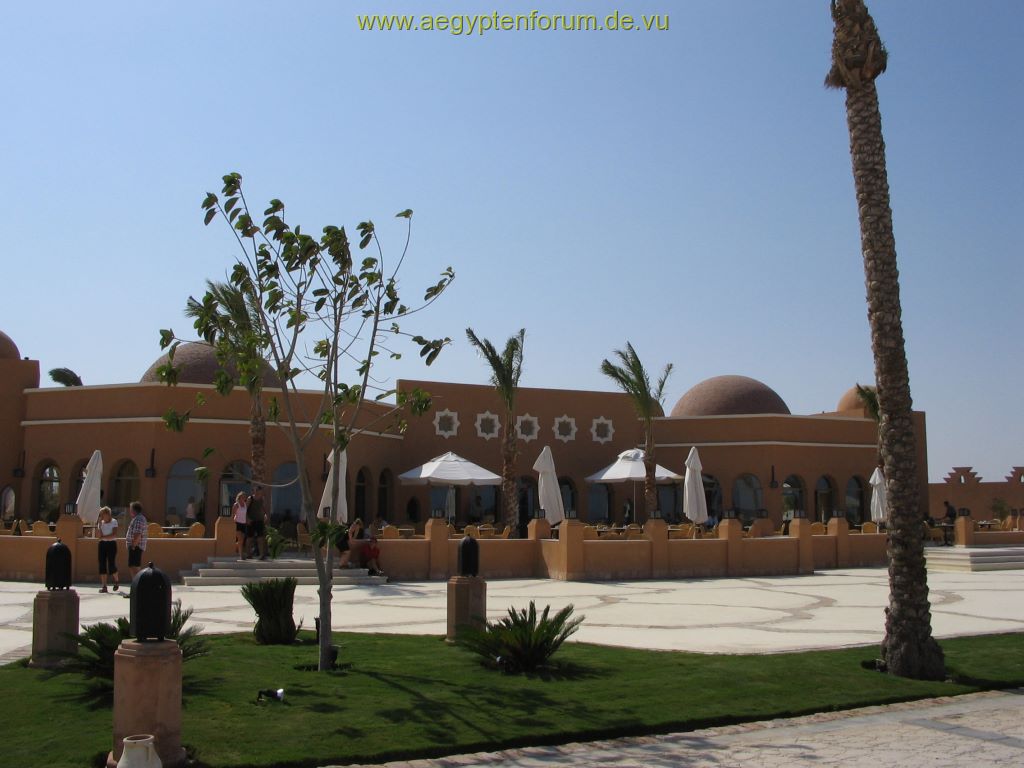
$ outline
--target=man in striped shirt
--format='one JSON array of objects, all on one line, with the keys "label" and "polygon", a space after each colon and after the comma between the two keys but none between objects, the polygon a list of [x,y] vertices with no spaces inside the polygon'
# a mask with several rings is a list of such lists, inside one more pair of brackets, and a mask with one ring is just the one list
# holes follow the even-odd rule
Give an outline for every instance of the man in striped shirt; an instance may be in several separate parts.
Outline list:
[{"label": "man in striped shirt", "polygon": [[126,538],[126,543],[128,551],[128,565],[133,580],[141,565],[142,555],[146,548],[148,540],[148,522],[144,515],[142,506],[139,501],[133,501],[130,505],[131,519],[127,529]]}]

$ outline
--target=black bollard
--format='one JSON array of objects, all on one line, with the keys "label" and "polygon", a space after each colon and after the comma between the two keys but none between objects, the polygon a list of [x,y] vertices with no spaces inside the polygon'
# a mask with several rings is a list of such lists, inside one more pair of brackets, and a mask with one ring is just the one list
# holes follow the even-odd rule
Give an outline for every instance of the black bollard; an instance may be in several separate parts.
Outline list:
[{"label": "black bollard", "polygon": [[460,576],[477,576],[479,572],[479,544],[472,536],[465,536],[459,545],[458,552],[458,572]]},{"label": "black bollard", "polygon": [[130,600],[130,632],[139,642],[155,639],[161,641],[165,639],[170,628],[171,616],[171,586],[169,577],[150,562],[147,567],[139,572],[132,581]]},{"label": "black bollard", "polygon": [[47,549],[45,560],[45,586],[47,590],[67,590],[71,588],[72,563],[70,549],[58,538],[56,542]]}]

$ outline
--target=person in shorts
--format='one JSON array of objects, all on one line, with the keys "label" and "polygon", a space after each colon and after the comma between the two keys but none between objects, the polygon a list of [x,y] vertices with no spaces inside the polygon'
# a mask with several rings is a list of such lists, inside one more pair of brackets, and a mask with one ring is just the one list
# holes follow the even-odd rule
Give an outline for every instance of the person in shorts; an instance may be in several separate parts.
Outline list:
[{"label": "person in shorts", "polygon": [[248,559],[246,548],[246,541],[248,529],[248,514],[247,507],[248,498],[244,491],[241,491],[237,494],[235,502],[232,508],[232,515],[235,525],[236,534],[235,539],[235,545],[236,551],[240,560]]},{"label": "person in shorts", "polygon": [[117,552],[117,533],[118,523],[112,516],[112,512],[110,507],[105,506],[100,509],[96,525],[94,529],[94,536],[99,539],[98,548],[99,571],[101,583],[100,593],[108,592],[107,584],[108,576],[113,577],[113,591],[119,591],[119,580],[116,562]]},{"label": "person in shorts", "polygon": [[146,548],[148,541],[148,522],[143,512],[142,504],[138,501],[132,501],[130,506],[131,519],[127,529],[126,538],[126,543],[128,551],[128,566],[133,580],[141,565],[142,555]]},{"label": "person in shorts", "polygon": [[267,560],[267,548],[265,526],[266,513],[262,486],[257,485],[247,500],[247,546],[256,545],[260,560]]}]

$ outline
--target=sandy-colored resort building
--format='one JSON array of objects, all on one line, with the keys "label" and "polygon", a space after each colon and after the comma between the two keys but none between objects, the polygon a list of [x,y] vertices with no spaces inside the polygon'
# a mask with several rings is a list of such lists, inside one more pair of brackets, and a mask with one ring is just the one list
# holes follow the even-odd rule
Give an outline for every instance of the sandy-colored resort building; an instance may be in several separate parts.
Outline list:
[{"label": "sandy-colored resort building", "polygon": [[[215,521],[229,510],[230,498],[250,484],[249,396],[241,388],[222,398],[210,386],[217,365],[210,347],[196,343],[178,350],[179,384],[171,388],[156,381],[159,359],[132,384],[40,388],[39,362],[22,356],[14,341],[0,332],[0,499],[3,519],[56,521],[73,510],[89,456],[98,448],[103,455],[103,503],[121,513],[133,499],[141,501],[151,522],[181,519],[190,504],[213,537]],[[749,529],[754,520],[766,532],[775,532],[796,512],[810,523],[840,520],[853,527],[869,518],[870,477],[877,463],[876,425],[866,414],[854,390],[837,394],[834,410],[806,415],[792,414],[781,396],[765,384],[741,375],[711,377],[688,390],[654,423],[657,463],[682,476],[691,446],[700,450],[708,509],[717,519],[735,517]],[[432,394],[432,410],[422,417],[409,417],[406,430],[399,434],[383,405],[367,405],[361,431],[349,447],[346,492],[350,514],[370,523],[384,521],[415,531],[416,541],[427,534],[432,510],[446,506],[446,488],[400,484],[398,475],[449,450],[499,474],[502,409],[492,386],[443,382],[398,381],[398,389],[420,388]],[[535,516],[537,475],[531,468],[544,445],[551,447],[568,516],[581,524],[622,523],[627,505],[636,505],[631,521],[647,527],[641,484],[589,484],[585,478],[612,462],[620,452],[643,445],[643,427],[626,395],[608,392],[521,388],[513,428],[518,440],[519,505],[524,524]],[[266,479],[271,485],[271,522],[298,521],[300,505],[295,462],[285,436],[272,424],[267,428]],[[456,488],[455,524],[502,522],[497,486]],[[330,431],[324,428],[322,440],[310,446],[305,458],[314,494],[321,492],[327,475]],[[669,483],[659,487],[660,524],[672,525],[682,519],[682,483]],[[939,514],[928,497],[925,414],[915,411],[922,508]],[[989,516],[979,488],[967,469],[939,489],[959,492],[952,502],[959,507],[969,489],[980,516]],[[1024,507],[1024,485],[1019,467],[999,491],[1009,507]],[[523,567],[529,574],[564,575],[574,569],[536,554]],[[193,410],[191,421],[183,432],[168,431],[162,417],[169,408]],[[446,572],[412,558],[409,575],[438,576]],[[626,568],[650,576],[657,570],[654,551],[646,553],[646,565]],[[699,573],[700,567],[669,566],[671,547],[662,566],[672,573]],[[884,541],[862,558],[874,562],[884,558]],[[612,566],[596,572],[583,566],[583,575],[614,576],[619,572]],[[310,391],[301,404],[313,413],[318,393]],[[831,562],[843,565],[843,553],[833,544]],[[208,469],[205,481],[196,480],[200,464]],[[193,408],[197,392],[205,396],[205,405]]]}]

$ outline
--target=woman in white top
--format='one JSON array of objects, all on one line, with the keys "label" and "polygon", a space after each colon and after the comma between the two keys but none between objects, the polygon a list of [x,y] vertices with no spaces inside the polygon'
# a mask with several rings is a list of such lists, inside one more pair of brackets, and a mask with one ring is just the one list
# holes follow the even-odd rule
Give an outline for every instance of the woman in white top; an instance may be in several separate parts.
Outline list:
[{"label": "woman in white top", "polygon": [[119,591],[119,580],[116,562],[117,548],[117,533],[118,523],[112,516],[110,507],[105,506],[100,509],[96,525],[94,529],[94,536],[99,539],[98,548],[99,569],[101,584],[100,593],[108,593],[107,584],[108,575],[113,576],[113,591]]},{"label": "woman in white top", "polygon": [[232,510],[232,516],[235,522],[236,530],[235,544],[239,559],[246,559],[246,549],[245,549],[247,525],[247,497],[245,492],[239,492],[236,497]]}]

